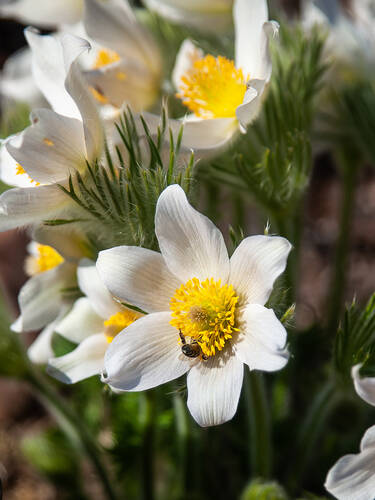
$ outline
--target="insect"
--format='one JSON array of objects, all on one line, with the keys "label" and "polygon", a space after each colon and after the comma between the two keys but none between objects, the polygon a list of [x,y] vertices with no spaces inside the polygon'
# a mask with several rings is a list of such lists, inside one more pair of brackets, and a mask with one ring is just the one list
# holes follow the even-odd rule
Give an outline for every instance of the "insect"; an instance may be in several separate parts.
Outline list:
[{"label": "insect", "polygon": [[199,356],[201,356],[202,360],[207,360],[208,358],[209,357],[204,354],[203,355],[201,348],[199,344],[196,340],[191,340],[190,344],[186,342],[186,339],[181,330],[180,328],[179,330],[179,334],[182,344],[181,350],[184,355],[190,358],[195,358]]}]

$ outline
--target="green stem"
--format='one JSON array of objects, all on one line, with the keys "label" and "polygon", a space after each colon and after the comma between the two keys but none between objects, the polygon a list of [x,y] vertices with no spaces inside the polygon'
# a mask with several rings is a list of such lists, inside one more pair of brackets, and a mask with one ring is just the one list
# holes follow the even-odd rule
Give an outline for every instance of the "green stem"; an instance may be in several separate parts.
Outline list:
[{"label": "green stem", "polygon": [[343,178],[343,195],[339,225],[339,234],[335,251],[334,268],[328,302],[329,306],[327,328],[327,332],[335,333],[337,329],[341,312],[345,291],[350,243],[350,233],[355,197],[355,193],[357,174],[357,166],[351,155],[343,153],[342,156]]},{"label": "green stem", "polygon": [[95,470],[108,499],[115,500],[118,498],[112,486],[112,482],[107,474],[106,467],[100,456],[100,451],[93,437],[87,429],[83,421],[66,402],[54,389],[41,374],[36,371],[30,364],[29,367],[29,375],[28,380],[37,391],[44,404],[55,417],[66,434],[73,440],[78,443]]},{"label": "green stem", "polygon": [[190,495],[194,495],[195,479],[194,473],[193,446],[189,417],[186,408],[186,404],[183,400],[180,394],[176,393],[174,397],[174,404],[179,457],[178,463],[179,473],[179,498],[186,498]]},{"label": "green stem", "polygon": [[141,418],[143,423],[142,454],[142,498],[145,500],[152,500],[155,498],[154,491],[154,456],[155,434],[156,402],[156,395],[155,390],[149,390],[142,395],[142,413]]},{"label": "green stem", "polygon": [[271,477],[272,465],[272,454],[271,433],[270,416],[263,375],[260,373],[245,370],[245,393],[248,416],[250,427],[250,457],[252,473],[252,477],[258,477],[267,478]]},{"label": "green stem", "polygon": [[296,451],[293,456],[298,457],[298,461],[293,463],[293,468],[291,472],[291,488],[294,488],[301,483],[308,466],[313,459],[317,448],[317,443],[319,439],[327,421],[341,400],[341,395],[338,391],[334,380],[330,379],[326,383],[316,395],[311,404],[304,420],[297,440]]}]

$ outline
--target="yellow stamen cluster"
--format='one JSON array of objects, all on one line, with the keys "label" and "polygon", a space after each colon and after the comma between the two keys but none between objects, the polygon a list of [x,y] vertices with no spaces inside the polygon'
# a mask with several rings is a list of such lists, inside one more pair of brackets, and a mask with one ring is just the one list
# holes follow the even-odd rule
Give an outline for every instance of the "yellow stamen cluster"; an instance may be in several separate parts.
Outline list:
[{"label": "yellow stamen cluster", "polygon": [[196,116],[207,119],[216,118],[235,117],[236,109],[243,101],[246,90],[246,82],[242,70],[235,67],[234,62],[221,56],[215,58],[211,55],[208,55],[203,58],[196,60],[193,65],[181,79],[180,86],[180,91],[177,95],[183,102]]},{"label": "yellow stamen cluster", "polygon": [[120,311],[111,316],[109,319],[104,321],[105,333],[108,343],[111,343],[115,336],[139,318],[142,315],[134,311],[124,309],[123,311]]},{"label": "yellow stamen cluster", "polygon": [[29,256],[26,260],[25,265],[25,269],[26,273],[30,276],[44,272],[54,268],[63,262],[64,258],[53,248],[51,246],[38,244],[37,247],[37,256]]},{"label": "yellow stamen cluster", "polygon": [[107,49],[101,49],[100,51],[99,49],[94,65],[94,69],[97,69],[107,65],[111,64],[120,60],[120,57],[118,53],[114,51]]},{"label": "yellow stamen cluster", "polygon": [[98,90],[91,86],[89,88],[94,98],[101,104],[108,104],[109,102],[108,98]]},{"label": "yellow stamen cluster", "polygon": [[216,281],[212,278],[201,281],[194,277],[175,291],[175,295],[171,299],[170,306],[172,313],[171,325],[180,330],[184,336],[197,341],[203,354],[207,356],[215,356],[216,350],[221,351],[228,339],[232,338],[233,334],[239,330],[236,326],[236,306],[239,299],[231,285],[222,285],[220,280]]},{"label": "yellow stamen cluster", "polygon": [[31,183],[35,183],[35,186],[39,186],[40,184],[40,183],[35,181],[32,179],[31,178],[24,169],[18,162],[16,165],[16,175],[24,175],[24,174],[28,176],[29,178]]}]

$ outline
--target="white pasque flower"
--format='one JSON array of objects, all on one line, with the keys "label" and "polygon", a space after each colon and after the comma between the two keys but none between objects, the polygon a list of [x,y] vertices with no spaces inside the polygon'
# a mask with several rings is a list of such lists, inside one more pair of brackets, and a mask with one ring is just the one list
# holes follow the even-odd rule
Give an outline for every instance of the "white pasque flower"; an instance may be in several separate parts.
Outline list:
[{"label": "white pasque flower", "polygon": [[364,0],[351,2],[349,13],[342,6],[338,0],[304,0],[302,11],[302,21],[305,27],[309,29],[316,24],[323,27],[328,31],[327,46],[329,53],[333,54],[338,61],[347,65],[352,69],[356,69],[362,73],[368,74],[372,75],[375,67],[374,49],[375,45],[375,4],[374,0]]},{"label": "white pasque flower", "polygon": [[159,93],[161,81],[162,67],[161,55],[156,42],[144,27],[137,20],[127,0],[109,0],[105,2],[97,0],[85,0],[85,5],[83,21],[85,31],[93,42],[92,61],[92,67],[87,69],[85,73],[92,91],[98,102],[112,105],[119,109],[126,103],[136,112],[149,108],[155,101]]},{"label": "white pasque flower", "polygon": [[60,216],[70,209],[72,202],[57,185],[66,184],[70,175],[77,171],[83,173],[86,169],[86,161],[91,162],[101,155],[104,142],[102,124],[94,100],[81,76],[76,60],[81,53],[89,48],[88,43],[80,38],[68,34],[63,37],[60,45],[51,37],[44,37],[29,31],[28,36],[36,42],[55,47],[54,57],[61,59],[61,70],[55,77],[55,81],[45,79],[48,92],[52,93],[58,84],[65,85],[66,91],[60,93],[60,106],[64,113],[59,114],[51,110],[45,109],[34,110],[31,114],[31,125],[22,132],[8,138],[1,144],[0,159],[0,177],[5,183],[18,187],[7,191],[0,196],[0,232],[24,225],[37,224],[44,220]]},{"label": "white pasque flower", "polygon": [[103,381],[118,391],[143,391],[175,379],[187,372],[188,406],[193,417],[202,426],[216,425],[231,419],[236,411],[242,385],[244,362],[251,369],[269,371],[280,370],[287,362],[286,331],[272,310],[264,307],[270,295],[275,279],[284,271],[291,246],[286,239],[279,237],[255,236],[244,239],[229,260],[222,234],[209,219],[192,208],[180,186],[174,184],[163,191],[156,205],[155,229],[161,253],[137,247],[121,246],[99,252],[97,267],[102,280],[114,296],[148,313],[118,335],[106,351]]},{"label": "white pasque flower", "polygon": [[[367,430],[362,439],[359,454],[354,454],[346,455],[338,460],[328,473],[325,485],[326,489],[333,495],[340,500],[373,500],[375,492],[375,425]],[[360,371],[361,365],[357,364],[352,369],[352,376],[357,394],[365,401],[375,407],[375,377],[360,377]]]},{"label": "white pasque flower", "polygon": [[234,0],[233,12],[235,33],[235,60],[233,61],[221,56],[215,57],[209,54],[204,56],[202,50],[195,47],[190,40],[185,40],[178,54],[173,74],[173,80],[178,91],[177,95],[193,114],[187,117],[184,122],[183,144],[195,150],[216,150],[226,144],[238,130],[244,132],[259,113],[266,88],[270,80],[272,69],[272,64],[269,51],[269,37],[278,34],[278,23],[268,21],[268,9],[266,0]]},{"label": "white pasque flower", "polygon": [[101,373],[104,367],[104,355],[109,345],[118,333],[142,316],[140,313],[130,310],[114,300],[102,282],[97,272],[94,262],[84,258],[80,263],[77,270],[78,284],[85,296],[77,300],[72,309],[55,327],[55,331],[64,337],[78,345],[73,351],[63,356],[54,358],[50,357],[47,368],[49,374],[66,383],[74,383],[92,376]]},{"label": "white pasque flower", "polygon": [[[47,28],[56,28],[60,31],[71,31],[77,29],[76,25],[81,19],[83,12],[83,0],[16,0],[11,3],[0,6],[0,17],[8,17],[16,19],[29,26],[29,24]],[[3,102],[14,101],[27,103],[32,109],[46,104],[40,91],[31,69],[32,63],[32,54],[28,47],[19,50],[10,56],[6,61],[2,69],[0,76],[0,93],[5,98]]]},{"label": "white pasque flower", "polygon": [[225,31],[230,27],[232,20],[231,15],[233,0],[144,0],[144,2],[149,9],[154,11],[169,20],[202,30],[216,33]]},{"label": "white pasque flower", "polygon": [[43,329],[28,350],[28,354],[31,360],[36,363],[45,363],[53,354],[51,343],[52,336],[56,325],[72,306],[72,299],[67,291],[76,288],[76,270],[79,259],[83,257],[84,253],[78,238],[73,235],[67,235],[43,229],[38,231],[34,234],[34,239],[28,246],[29,255],[25,262],[25,271],[31,277],[20,290],[18,298],[20,315],[10,328],[18,333]]}]

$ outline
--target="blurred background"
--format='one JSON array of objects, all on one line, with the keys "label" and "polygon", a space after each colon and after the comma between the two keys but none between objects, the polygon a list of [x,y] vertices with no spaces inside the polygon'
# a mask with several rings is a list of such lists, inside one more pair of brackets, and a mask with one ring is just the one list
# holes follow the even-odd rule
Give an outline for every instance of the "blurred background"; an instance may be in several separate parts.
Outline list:
[{"label": "blurred background", "polygon": [[[26,381],[0,377],[0,475],[5,491],[5,500],[52,500],[70,497],[59,487],[70,475],[75,466],[52,419],[34,395]],[[298,271],[299,281],[297,300],[297,324],[300,331],[306,330],[324,316],[339,225],[339,213],[342,196],[340,173],[331,154],[323,148],[315,156],[313,173],[303,213],[302,261]],[[375,289],[375,180],[373,165],[369,165],[361,170],[355,194],[354,216],[350,238],[349,266],[348,279],[345,289],[345,299],[350,302],[355,295],[360,303],[366,301]],[[0,234],[0,275],[2,296],[1,317],[3,324],[13,321],[18,314],[17,293],[27,278],[23,269],[28,238],[25,232],[18,230]],[[0,19],[0,70],[6,62],[7,58],[25,45],[23,30],[25,26],[11,19]],[[281,2],[270,0],[270,8],[281,9],[290,19],[298,16],[300,6],[298,0],[285,0]],[[100,500],[102,493],[88,464],[84,464],[86,481],[85,490]],[[252,214],[245,222],[245,234],[262,232],[263,228],[254,206],[248,212]],[[81,384],[79,389],[65,388],[62,392],[78,401],[86,391],[94,390],[96,381]],[[134,442],[126,444],[133,455],[131,459],[137,462],[142,451],[135,432]],[[167,427],[170,416],[167,411],[160,416],[160,427]],[[50,442],[60,443],[61,456],[56,457],[56,450],[48,446]],[[21,336],[26,345],[30,344],[37,333]],[[15,118],[11,116],[13,132],[24,127],[25,123],[14,123]],[[220,192],[221,201],[225,204],[227,195],[224,189]],[[104,433],[100,437],[104,444],[110,437]],[[52,441],[44,438],[46,432],[54,435]],[[160,478],[166,473],[161,462]],[[342,2],[346,9],[350,6],[347,0]],[[3,102],[1,112],[7,112]],[[312,489],[317,485],[311,483]]]}]

